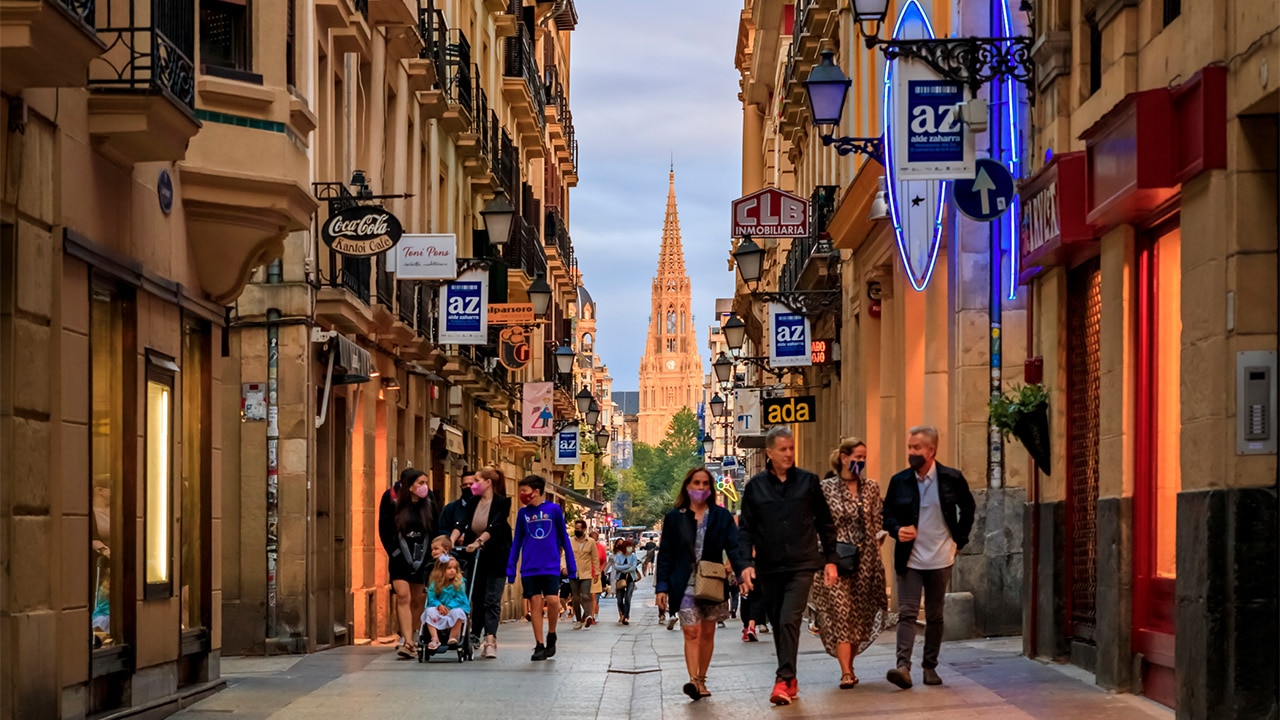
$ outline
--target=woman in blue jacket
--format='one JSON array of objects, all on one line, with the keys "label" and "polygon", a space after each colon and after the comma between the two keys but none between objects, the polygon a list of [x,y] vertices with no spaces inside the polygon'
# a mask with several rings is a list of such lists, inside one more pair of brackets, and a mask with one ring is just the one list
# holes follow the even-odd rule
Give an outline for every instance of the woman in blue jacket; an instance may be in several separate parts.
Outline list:
[{"label": "woman in blue jacket", "polygon": [[694,467],[684,478],[675,506],[664,518],[656,574],[656,599],[660,613],[678,615],[684,635],[684,652],[690,680],[682,689],[694,701],[711,695],[706,686],[706,676],[714,648],[714,636],[718,622],[728,617],[727,586],[719,602],[706,602],[695,599],[696,572],[699,560],[722,565],[727,555],[734,573],[740,574],[744,566],[739,556],[738,530],[731,513],[717,504],[713,478],[705,467]]}]

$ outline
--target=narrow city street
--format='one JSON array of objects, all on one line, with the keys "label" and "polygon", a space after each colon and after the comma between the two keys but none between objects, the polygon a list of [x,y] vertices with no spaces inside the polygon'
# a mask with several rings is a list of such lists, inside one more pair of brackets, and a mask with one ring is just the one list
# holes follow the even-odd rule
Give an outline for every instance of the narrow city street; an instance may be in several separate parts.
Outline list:
[{"label": "narrow city street", "polygon": [[734,620],[717,635],[718,645],[707,683],[714,697],[692,704],[680,689],[686,679],[679,628],[669,631],[657,622],[651,585],[639,588],[631,626],[617,625],[612,597],[601,604],[603,624],[581,632],[562,622],[557,657],[542,663],[530,663],[531,633],[529,624],[517,621],[502,626],[499,659],[460,664],[445,655],[427,665],[397,659],[389,647],[348,647],[304,656],[224,658],[221,671],[229,687],[175,716],[187,720],[325,720],[341,718],[456,718],[465,720],[627,718],[750,718],[766,712],[787,718],[941,718],[960,720],[1165,720],[1174,713],[1136,695],[1106,693],[1092,685],[1083,670],[1020,658],[1018,638],[945,643],[941,655],[943,687],[926,687],[916,678],[915,688],[902,692],[883,680],[893,661],[892,635],[886,634],[856,662],[862,683],[852,691],[837,689],[838,668],[815,637],[804,634],[800,654],[801,699],[789,707],[773,708],[767,700],[775,660],[770,634],[754,645],[741,642],[741,624]]}]

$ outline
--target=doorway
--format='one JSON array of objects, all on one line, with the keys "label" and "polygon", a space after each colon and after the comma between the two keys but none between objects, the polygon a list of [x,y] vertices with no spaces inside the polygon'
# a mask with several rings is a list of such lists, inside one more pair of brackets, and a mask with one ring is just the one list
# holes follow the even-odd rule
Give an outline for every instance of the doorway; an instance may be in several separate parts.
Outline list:
[{"label": "doorway", "polygon": [[1133,651],[1141,657],[1141,682],[1144,695],[1173,708],[1176,701],[1175,662],[1176,500],[1181,487],[1180,446],[1181,280],[1180,231],[1177,215],[1142,234],[1137,257],[1137,371],[1135,415],[1134,564]]},{"label": "doorway", "polygon": [[1065,562],[1067,588],[1065,614],[1066,636],[1074,642],[1094,644],[1096,627],[1097,508],[1099,479],[1101,316],[1102,304],[1100,259],[1095,257],[1068,272],[1068,318],[1070,346],[1068,350],[1068,489],[1065,508],[1066,542]]},{"label": "doorway", "polygon": [[349,640],[350,573],[347,543],[349,494],[347,450],[348,433],[345,397],[336,392],[330,398],[331,406],[323,424],[316,433],[315,542],[314,609],[315,617],[316,649],[347,644]]}]

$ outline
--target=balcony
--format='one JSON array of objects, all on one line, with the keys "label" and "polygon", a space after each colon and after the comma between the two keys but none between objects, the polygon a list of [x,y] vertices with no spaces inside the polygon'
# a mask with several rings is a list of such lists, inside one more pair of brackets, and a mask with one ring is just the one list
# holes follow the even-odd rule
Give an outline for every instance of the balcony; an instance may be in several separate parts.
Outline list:
[{"label": "balcony", "polygon": [[787,253],[779,278],[779,291],[783,293],[798,291],[830,289],[839,285],[839,277],[833,265],[839,258],[839,251],[834,248],[826,231],[835,211],[835,201],[840,188],[836,186],[816,186],[813,191],[810,200],[810,232],[808,236],[794,239]]},{"label": "balcony", "polygon": [[412,25],[415,19],[413,9],[409,5],[414,0],[362,0],[365,9],[364,13],[371,23],[377,25],[399,26]]},{"label": "balcony", "polygon": [[570,236],[558,209],[549,209],[545,212],[544,235],[544,244],[547,251],[548,265],[552,272],[553,278],[549,278],[549,283],[557,280],[566,285],[566,289],[571,289],[573,281],[572,274],[572,268],[576,267],[576,261]]},{"label": "balcony", "polygon": [[569,118],[568,102],[559,76],[558,69],[554,64],[546,63],[544,85],[547,96],[547,103],[544,110],[548,135],[553,144],[553,150],[558,142],[562,142],[564,138],[563,125]]},{"label": "balcony", "polygon": [[470,42],[464,32],[459,29],[450,29],[449,34],[449,41],[445,48],[445,70],[442,85],[444,94],[445,110],[440,116],[441,124],[448,133],[457,136],[470,127],[474,103],[474,84]]},{"label": "balcony", "polygon": [[317,293],[316,314],[317,318],[346,333],[368,334],[374,326],[373,310],[370,305],[371,293],[370,283],[373,271],[372,259],[365,257],[350,257],[329,250],[327,269],[321,268],[322,284]]},{"label": "balcony", "polygon": [[470,178],[473,188],[479,192],[494,192],[499,186],[496,175],[498,171],[500,142],[499,126],[496,114],[491,108],[486,93],[482,88],[477,72],[473,69],[475,76],[475,85],[474,92],[475,104],[471,116],[471,126],[467,131],[459,135],[456,144],[465,171]]},{"label": "balcony", "polygon": [[181,160],[191,139],[201,127],[194,112],[195,90],[194,44],[196,27],[194,0],[118,0],[98,9],[98,36],[108,47],[89,67],[89,135],[100,152],[127,167],[140,162]]},{"label": "balcony", "polygon": [[566,185],[571,188],[577,186],[578,182],[578,145],[576,140],[573,136],[571,125],[569,128],[568,151],[561,158],[561,169],[564,174],[564,180]]},{"label": "balcony", "polygon": [[504,38],[503,96],[512,108],[521,147],[533,157],[541,157],[543,153],[542,144],[542,131],[546,121],[545,114],[546,101],[545,90],[535,61],[532,43],[526,29],[522,25],[516,36]]},{"label": "balcony", "polygon": [[498,164],[496,173],[499,186],[509,197],[514,198],[516,186],[519,180],[519,152],[510,136],[505,129],[501,129],[499,133]]},{"label": "balcony", "polygon": [[5,93],[15,95],[29,87],[81,87],[85,85],[89,66],[92,60],[102,53],[106,46],[98,37],[95,26],[95,0],[0,0],[0,66],[4,70],[0,77],[0,87]]},{"label": "balcony", "polygon": [[548,270],[547,258],[539,237],[538,228],[517,214],[513,219],[510,237],[502,249],[502,258],[509,269],[509,283],[517,287],[523,292],[527,292],[534,279],[540,274],[545,276]]},{"label": "balcony", "polygon": [[811,65],[817,61],[824,40],[835,37],[837,27],[838,9],[836,0],[799,0],[795,7],[792,41],[797,57]]}]

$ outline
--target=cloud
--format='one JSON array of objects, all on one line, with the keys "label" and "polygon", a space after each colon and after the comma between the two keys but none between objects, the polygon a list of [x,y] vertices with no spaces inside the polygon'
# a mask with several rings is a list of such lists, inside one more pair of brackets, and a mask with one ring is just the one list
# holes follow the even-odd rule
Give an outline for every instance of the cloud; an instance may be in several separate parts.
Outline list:
[{"label": "cloud", "polygon": [[674,155],[678,204],[686,267],[692,282],[692,310],[697,324],[700,352],[707,363],[707,328],[714,317],[714,300],[733,292],[733,279],[727,268],[729,203],[741,194],[741,106],[737,98],[739,87],[733,57],[741,4],[724,0],[646,0],[642,2],[594,0],[579,3],[580,23],[573,34],[570,97],[579,149],[579,186],[570,193],[570,228],[586,286],[597,303],[599,323],[596,346],[620,390],[638,388],[638,367],[645,348],[653,276],[656,271],[667,193],[668,165]]}]

